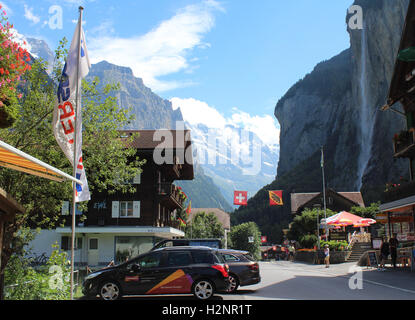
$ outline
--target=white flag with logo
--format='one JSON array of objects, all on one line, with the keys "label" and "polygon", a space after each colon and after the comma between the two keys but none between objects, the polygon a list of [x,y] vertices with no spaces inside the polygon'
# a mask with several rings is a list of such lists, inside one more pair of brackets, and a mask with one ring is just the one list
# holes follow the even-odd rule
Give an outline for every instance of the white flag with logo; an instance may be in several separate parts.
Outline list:
[{"label": "white flag with logo", "polygon": [[[78,85],[80,89],[82,80],[88,73],[91,66],[88,55],[84,33],[82,29],[81,21],[79,21],[73,38],[57,93],[57,99],[53,115],[53,122],[52,126],[55,137],[59,145],[71,163],[76,169],[76,178],[83,182],[83,186],[76,184],[76,202],[81,202],[90,200],[90,194],[82,159],[82,123],[81,102],[80,91],[76,102],[77,95],[76,91]],[[77,153],[77,160],[74,165],[74,151],[76,147]],[[80,51],[79,72],[77,71],[79,51]],[[76,133],[75,130],[75,120],[76,122]],[[82,47],[79,49],[79,43]],[[81,34],[81,39],[78,38]],[[76,139],[76,146],[74,145]]]}]

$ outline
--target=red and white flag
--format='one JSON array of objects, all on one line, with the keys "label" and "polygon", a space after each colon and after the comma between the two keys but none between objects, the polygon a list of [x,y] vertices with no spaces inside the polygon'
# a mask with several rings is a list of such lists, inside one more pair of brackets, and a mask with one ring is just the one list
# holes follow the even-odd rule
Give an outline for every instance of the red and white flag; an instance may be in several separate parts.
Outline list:
[{"label": "red and white flag", "polygon": [[[85,40],[85,36],[83,31],[81,21],[79,21],[77,25],[68,55],[66,63],[62,73],[62,78],[58,87],[57,98],[53,115],[52,130],[59,145],[71,163],[76,169],[76,178],[82,181],[82,186],[76,184],[76,193],[75,202],[81,202],[90,200],[90,194],[86,177],[85,170],[82,160],[82,126],[81,99],[80,92],[77,94],[77,87],[80,91],[82,80],[89,72],[91,65],[89,59]],[[74,149],[77,155],[76,163],[74,165]],[[78,68],[78,58],[79,54],[79,71]],[[75,130],[75,120],[76,122],[76,133]]]},{"label": "red and white flag", "polygon": [[245,206],[247,205],[248,197],[248,192],[246,191],[234,191],[234,205],[238,205]]}]

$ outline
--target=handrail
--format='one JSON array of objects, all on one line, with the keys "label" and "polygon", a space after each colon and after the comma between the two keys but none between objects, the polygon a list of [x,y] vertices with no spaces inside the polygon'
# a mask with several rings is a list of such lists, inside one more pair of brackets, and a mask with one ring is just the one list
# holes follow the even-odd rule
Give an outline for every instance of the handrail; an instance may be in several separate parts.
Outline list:
[{"label": "handrail", "polygon": [[347,247],[347,250],[349,250],[353,245],[357,239],[357,235],[355,230],[354,233],[353,233],[349,243]]}]

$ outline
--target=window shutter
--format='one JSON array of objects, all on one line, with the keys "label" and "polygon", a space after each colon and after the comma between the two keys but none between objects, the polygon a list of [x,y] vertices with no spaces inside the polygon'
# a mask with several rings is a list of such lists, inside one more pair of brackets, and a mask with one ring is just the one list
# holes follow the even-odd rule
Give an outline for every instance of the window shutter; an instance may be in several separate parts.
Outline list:
[{"label": "window shutter", "polygon": [[136,218],[140,218],[140,201],[134,201],[133,204],[133,217]]},{"label": "window shutter", "polygon": [[140,173],[134,177],[133,180],[133,184],[141,184],[141,173]]},{"label": "window shutter", "polygon": [[69,201],[64,201],[62,207],[62,213],[60,214],[65,215],[69,215]]},{"label": "window shutter", "polygon": [[112,201],[112,218],[119,218],[119,201]]}]

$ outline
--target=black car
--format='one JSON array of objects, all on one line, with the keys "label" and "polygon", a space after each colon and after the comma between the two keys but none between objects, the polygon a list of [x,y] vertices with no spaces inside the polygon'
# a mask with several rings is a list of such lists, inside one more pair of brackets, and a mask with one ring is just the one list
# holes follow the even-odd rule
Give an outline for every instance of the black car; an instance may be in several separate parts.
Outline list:
[{"label": "black car", "polygon": [[233,250],[225,249],[221,249],[217,251],[219,251],[222,256],[224,261],[229,267],[229,285],[226,291],[227,293],[235,293],[239,286],[246,286],[256,284],[261,281],[259,265],[252,257],[249,252],[245,251]]},{"label": "black car", "polygon": [[99,297],[105,300],[115,300],[128,295],[151,295],[174,294],[187,294],[192,293],[197,298],[203,300],[211,298],[217,291],[226,291],[228,284],[228,267],[216,249],[205,247],[170,247],[148,252],[117,266],[106,268],[90,274],[85,279],[83,285],[83,292],[86,297]]},{"label": "black car", "polygon": [[180,246],[201,246],[219,249],[222,248],[222,244],[221,239],[168,239],[158,242],[151,250],[151,251],[165,247]]}]

